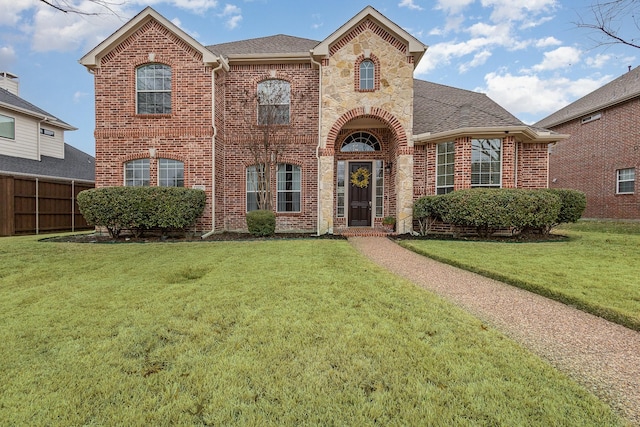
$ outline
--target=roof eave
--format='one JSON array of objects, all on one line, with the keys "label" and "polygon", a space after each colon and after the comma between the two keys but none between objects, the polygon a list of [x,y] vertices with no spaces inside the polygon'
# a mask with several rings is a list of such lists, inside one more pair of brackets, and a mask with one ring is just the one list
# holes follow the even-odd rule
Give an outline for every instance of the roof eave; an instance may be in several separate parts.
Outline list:
[{"label": "roof eave", "polygon": [[[596,107],[576,113],[570,115],[549,123],[545,123],[543,127],[549,128],[564,124],[577,119],[612,107],[640,97],[640,93],[635,93],[624,97],[607,103],[602,104]],[[542,119],[540,122],[544,122]]]},{"label": "roof eave", "polygon": [[414,144],[419,145],[431,143],[447,142],[459,137],[465,137],[472,136],[476,138],[494,138],[498,137],[503,138],[509,135],[519,137],[520,141],[527,143],[550,143],[569,138],[570,135],[564,134],[560,134],[548,131],[538,131],[528,126],[506,126],[504,127],[469,127],[434,133],[429,132],[415,135],[413,136]]},{"label": "roof eave", "polygon": [[250,63],[264,63],[268,62],[273,63],[300,62],[310,62],[309,52],[296,52],[294,53],[282,53],[272,54],[268,53],[250,54],[233,54],[225,55],[229,63],[241,63],[245,64]]},{"label": "roof eave", "polygon": [[66,130],[73,131],[79,129],[66,123],[61,121],[53,116],[42,114],[26,109],[14,106],[6,103],[0,102],[0,107],[1,107],[41,120],[46,121],[53,126]]},{"label": "roof eave", "polygon": [[207,49],[201,44],[190,36],[185,32],[150,7],[146,8],[97,46],[81,58],[78,62],[90,70],[98,68],[102,57],[129,37],[142,25],[152,19],[157,21],[183,40],[202,55],[204,65],[218,65],[220,61],[217,55]]}]

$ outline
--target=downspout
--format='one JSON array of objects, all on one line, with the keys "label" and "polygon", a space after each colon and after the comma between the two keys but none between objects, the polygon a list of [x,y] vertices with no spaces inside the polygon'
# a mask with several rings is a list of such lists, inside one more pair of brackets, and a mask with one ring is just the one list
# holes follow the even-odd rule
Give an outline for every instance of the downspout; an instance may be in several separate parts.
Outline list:
[{"label": "downspout", "polygon": [[316,149],[316,156],[318,168],[317,175],[317,222],[317,230],[316,235],[319,236],[320,234],[321,206],[321,168],[319,152],[322,142],[322,67],[321,63],[314,60],[313,57],[312,51],[310,51],[310,57],[311,63],[318,66],[319,74],[319,96],[318,103],[319,101],[318,110],[318,143]]},{"label": "downspout", "polygon": [[212,126],[213,130],[212,143],[212,187],[211,191],[212,195],[211,203],[212,207],[212,223],[211,230],[200,237],[204,240],[215,233],[215,175],[216,171],[215,168],[215,140],[217,135],[217,131],[215,113],[215,73],[224,67],[225,71],[229,71],[229,67],[222,57],[219,57],[220,63],[216,68],[212,69]]}]

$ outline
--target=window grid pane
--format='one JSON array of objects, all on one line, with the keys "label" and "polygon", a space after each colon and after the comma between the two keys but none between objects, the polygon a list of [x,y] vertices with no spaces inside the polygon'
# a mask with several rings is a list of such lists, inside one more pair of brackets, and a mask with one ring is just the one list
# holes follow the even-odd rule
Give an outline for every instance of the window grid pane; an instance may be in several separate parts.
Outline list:
[{"label": "window grid pane", "polygon": [[11,117],[3,116],[5,115],[0,115],[0,137],[11,139],[15,139],[15,119]]},{"label": "window grid pane", "polygon": [[617,171],[617,194],[627,194],[635,192],[635,168],[630,168],[626,169],[622,169]]},{"label": "window grid pane", "polygon": [[258,84],[258,124],[263,125],[269,125],[273,124],[282,125],[290,124],[290,83],[286,81],[273,79],[264,81]]},{"label": "window grid pane", "polygon": [[264,185],[265,179],[264,172],[264,168],[262,164],[259,165],[246,167],[246,196],[247,212],[260,209],[260,198],[264,192],[261,190],[261,186]]},{"label": "window grid pane", "polygon": [[137,114],[171,114],[171,78],[172,72],[170,67],[162,64],[150,64],[138,68],[136,72],[137,110]]},{"label": "window grid pane", "polygon": [[299,166],[288,164],[278,164],[277,181],[277,187],[278,191],[277,198],[277,212],[300,212],[300,208],[301,170]]},{"label": "window grid pane", "polygon": [[355,132],[347,137],[344,141],[341,147],[341,152],[367,152],[380,151],[380,144],[375,136],[367,132]]},{"label": "window grid pane", "polygon": [[149,173],[149,159],[140,159],[127,162],[125,165],[125,186],[150,186]]},{"label": "window grid pane", "polygon": [[447,142],[445,143],[441,143],[437,145],[436,186],[436,194],[445,194],[454,190],[454,178],[455,146],[453,142]]},{"label": "window grid pane", "polygon": [[471,179],[471,184],[472,188],[478,187],[501,188],[501,139],[474,139],[472,142]]},{"label": "window grid pane", "polygon": [[184,163],[179,161],[168,159],[159,159],[159,186],[170,187],[184,187]]},{"label": "window grid pane", "polygon": [[376,217],[382,217],[384,213],[383,209],[384,205],[384,173],[383,162],[380,160],[376,160],[376,202],[375,211]]},{"label": "window grid pane", "polygon": [[345,216],[345,161],[337,161],[337,207],[336,216],[342,218]]},{"label": "window grid pane", "polygon": [[370,90],[374,89],[374,78],[375,68],[374,63],[370,60],[366,60],[360,63],[360,90]]}]

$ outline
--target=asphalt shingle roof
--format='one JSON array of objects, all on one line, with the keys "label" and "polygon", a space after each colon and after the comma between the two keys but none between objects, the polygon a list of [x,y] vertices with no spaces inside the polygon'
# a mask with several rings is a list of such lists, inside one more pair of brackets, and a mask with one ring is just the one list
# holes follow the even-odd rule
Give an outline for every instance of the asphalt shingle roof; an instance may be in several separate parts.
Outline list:
[{"label": "asphalt shingle roof", "polygon": [[64,148],[64,159],[60,159],[47,156],[42,156],[40,161],[9,156],[4,155],[0,155],[0,174],[6,174],[17,173],[17,174],[41,176],[90,181],[95,181],[95,158],[92,156],[65,143]]},{"label": "asphalt shingle roof", "polygon": [[237,54],[278,54],[307,53],[321,42],[318,41],[280,34],[272,36],[251,39],[232,42],[206,46],[211,51],[215,54],[227,56]]},{"label": "asphalt shingle roof", "polygon": [[525,124],[484,94],[443,85],[416,79],[414,83],[414,135],[425,133],[437,133],[461,128],[474,127],[492,127],[521,126]]},{"label": "asphalt shingle roof", "polygon": [[3,88],[0,88],[0,103],[5,104],[10,107],[14,107],[23,110],[25,110],[33,114],[41,116],[45,116],[53,118],[57,123],[52,123],[55,124],[62,125],[63,127],[74,128],[67,123],[66,123],[55,116],[36,106],[16,95]]},{"label": "asphalt shingle roof", "polygon": [[640,96],[640,67],[637,67],[598,89],[590,93],[552,114],[536,123],[535,126],[544,127],[549,128],[574,119],[584,116],[620,102]]}]

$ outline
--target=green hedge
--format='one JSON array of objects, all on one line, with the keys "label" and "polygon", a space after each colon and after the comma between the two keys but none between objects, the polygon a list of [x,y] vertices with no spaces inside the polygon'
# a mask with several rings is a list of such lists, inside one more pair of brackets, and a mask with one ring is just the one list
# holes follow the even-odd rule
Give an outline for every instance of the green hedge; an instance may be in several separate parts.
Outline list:
[{"label": "green hedge", "polygon": [[252,235],[260,237],[273,235],[275,233],[276,221],[274,212],[269,210],[254,210],[256,211],[251,211],[246,214],[246,219],[248,230]]},{"label": "green hedge", "polygon": [[414,217],[418,222],[420,234],[427,235],[433,223],[438,220],[458,226],[474,227],[479,235],[487,236],[500,229],[510,229],[521,232],[536,232],[547,233],[557,224],[577,221],[581,216],[586,205],[586,199],[583,193],[573,190],[563,190],[495,189],[465,189],[442,195],[421,197],[414,204]]},{"label": "green hedge", "polygon": [[90,225],[105,227],[113,238],[117,238],[122,230],[130,230],[137,236],[141,235],[144,230],[153,229],[161,229],[163,233],[173,229],[184,229],[193,225],[203,213],[206,201],[205,191],[178,187],[105,187],[94,189],[86,190],[78,194],[77,199],[80,211]]}]

